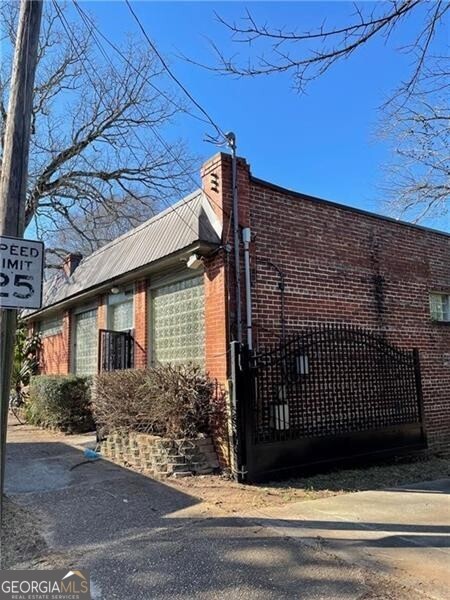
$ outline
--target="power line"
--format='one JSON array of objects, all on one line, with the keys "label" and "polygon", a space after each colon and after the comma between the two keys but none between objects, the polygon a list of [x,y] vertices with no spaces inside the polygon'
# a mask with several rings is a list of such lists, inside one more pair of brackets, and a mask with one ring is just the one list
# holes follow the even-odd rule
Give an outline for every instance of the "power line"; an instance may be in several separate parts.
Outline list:
[{"label": "power line", "polygon": [[226,135],[220,127],[216,123],[209,114],[193,96],[189,91],[177,77],[170,68],[152,40],[150,38],[140,20],[130,4],[129,0],[125,0],[127,6],[137,23],[144,36],[154,53],[156,54],[164,68],[173,80],[182,90],[191,101],[204,115],[215,129],[219,137],[226,138]]},{"label": "power line", "polygon": [[[94,29],[119,55],[128,65],[132,67],[134,71],[155,89],[165,97],[183,112],[194,118],[206,123],[210,122],[180,107],[169,98],[142,74],[120,50],[117,46],[110,41],[96,25],[95,23],[78,4],[77,0],[72,0],[81,17],[89,29],[93,36],[97,46],[105,58],[111,65],[115,72],[120,76],[110,58],[103,46],[98,40],[93,32]],[[171,149],[155,129],[150,126],[155,136],[172,158],[182,169],[184,168],[177,157],[173,153]],[[229,213],[222,208],[204,189],[203,192],[212,203],[218,207],[221,212],[229,217]],[[191,180],[197,188],[198,183],[190,173],[186,174]]]},{"label": "power line", "polygon": [[[100,33],[98,29],[93,22],[89,20],[85,12],[77,4],[75,0],[74,0],[74,4],[93,38],[95,43],[104,57],[109,63],[115,73],[120,79],[121,75],[114,64],[101,43],[96,36],[94,30]],[[149,124],[149,127],[157,139],[166,151],[183,171],[185,168],[184,166],[173,152],[171,148],[163,139],[159,134],[156,129]],[[145,151],[146,149],[145,144],[134,129],[132,131],[134,135]],[[188,171],[186,174],[194,183],[197,188],[198,184]],[[174,189],[179,193],[181,197],[184,195],[178,187],[173,184]],[[143,119],[145,116],[138,106],[135,106]],[[194,210],[188,205],[187,205],[194,216],[197,217]],[[138,160],[132,148],[130,149],[137,161]],[[169,206],[166,202],[166,206]],[[221,207],[216,203],[217,206]]]},{"label": "power line", "polygon": [[81,17],[91,28],[95,30],[102,39],[126,62],[128,66],[134,70],[138,76],[139,76],[151,87],[176,108],[182,112],[203,123],[209,124],[209,120],[203,118],[194,114],[178,104],[167,94],[159,88],[145,75],[138,69],[135,66],[116,44],[113,43],[95,24],[93,20],[78,4],[77,0],[73,0],[74,5]]},{"label": "power line", "polygon": [[[99,35],[108,42],[106,37],[86,14],[78,4],[76,0],[73,0],[75,6],[84,22],[90,30],[97,46],[105,58],[111,65],[116,74],[120,77],[120,75],[111,59],[106,52],[102,44],[95,35],[93,31],[98,32]],[[153,127],[149,126],[157,139],[166,151],[179,166],[184,169],[182,164],[170,147]],[[203,191],[212,204],[213,204],[224,214],[229,217],[230,217],[229,213],[220,205],[204,190]],[[111,48],[112,46],[127,63],[131,64],[125,56],[118,50],[114,44],[110,43]],[[187,177],[198,187],[198,183],[190,173],[186,173]],[[133,132],[142,145],[143,143],[139,138],[133,129]],[[138,74],[142,76],[141,72],[135,69]],[[228,228],[227,238],[228,237],[230,229]],[[191,113],[187,113],[193,116]]]},{"label": "power line", "polygon": [[[100,101],[106,109],[106,107],[103,98],[97,89],[96,85],[92,79],[88,69],[84,66],[84,61],[88,62],[93,72],[95,72],[95,69],[89,58],[83,55],[77,51],[77,45],[73,42],[77,40],[73,32],[58,5],[57,4],[56,0],[53,0],[53,4],[59,19],[73,47],[77,52],[80,61],[90,82]],[[183,221],[185,225],[189,227],[194,234],[198,236],[198,232],[194,230],[190,223],[186,221],[168,201],[164,198],[161,198],[167,207],[177,214],[178,217]],[[146,147],[133,128],[132,130],[137,139],[146,151]],[[139,164],[140,160],[135,153],[132,147],[128,146],[130,151]],[[119,133],[124,141],[125,145],[128,145],[124,135],[119,131]],[[181,193],[178,188],[178,193]]]}]

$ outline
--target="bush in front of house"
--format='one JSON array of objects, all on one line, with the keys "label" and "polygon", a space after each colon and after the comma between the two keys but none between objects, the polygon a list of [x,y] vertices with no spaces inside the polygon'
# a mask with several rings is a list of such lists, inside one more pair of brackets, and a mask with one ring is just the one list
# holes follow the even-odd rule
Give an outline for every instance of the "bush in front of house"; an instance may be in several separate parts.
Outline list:
[{"label": "bush in front of house", "polygon": [[27,421],[33,424],[60,430],[69,433],[81,433],[93,430],[95,427],[91,410],[91,378],[72,375],[40,375],[31,378],[29,393],[29,397],[26,404],[26,415]]},{"label": "bush in front of house", "polygon": [[41,348],[41,338],[39,333],[30,333],[24,321],[19,316],[17,324],[13,361],[11,376],[11,391],[14,401],[11,407],[14,410],[22,408],[28,395],[28,388],[31,377],[37,374],[39,369],[39,355]]},{"label": "bush in front of house", "polygon": [[222,407],[215,399],[215,383],[195,365],[173,365],[167,364],[144,370],[125,370],[99,374],[94,378],[92,405],[97,426],[103,435],[113,432],[125,432],[136,431],[150,433],[170,438],[194,438],[203,433],[208,434]]}]

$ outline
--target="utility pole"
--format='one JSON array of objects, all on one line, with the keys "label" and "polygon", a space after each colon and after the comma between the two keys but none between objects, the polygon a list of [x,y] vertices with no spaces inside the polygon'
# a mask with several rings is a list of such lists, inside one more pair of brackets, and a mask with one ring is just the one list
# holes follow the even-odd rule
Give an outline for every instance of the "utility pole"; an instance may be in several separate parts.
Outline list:
[{"label": "utility pole", "polygon": [[[12,72],[1,170],[0,191],[0,235],[22,238],[24,233],[26,190],[30,133],[33,99],[33,92],[38,54],[38,47],[42,8],[42,0],[21,0]],[[5,467],[5,456],[11,373],[16,325],[16,309],[0,309],[0,519],[2,514]]]}]

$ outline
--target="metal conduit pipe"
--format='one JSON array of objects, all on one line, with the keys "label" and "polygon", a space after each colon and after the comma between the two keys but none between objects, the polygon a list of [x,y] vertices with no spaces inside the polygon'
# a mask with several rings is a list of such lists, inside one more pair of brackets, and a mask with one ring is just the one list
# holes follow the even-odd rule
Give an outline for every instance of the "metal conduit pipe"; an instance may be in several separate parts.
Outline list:
[{"label": "metal conduit pipe", "polygon": [[249,350],[253,349],[252,315],[251,281],[250,262],[250,255],[249,250],[251,238],[251,231],[249,227],[243,229],[242,233],[244,248],[244,260],[245,282],[246,304],[247,341],[247,343]]},{"label": "metal conduit pipe", "polygon": [[237,177],[236,138],[234,132],[228,132],[226,136],[232,155],[232,175],[233,223],[234,245],[235,271],[235,290],[236,306],[235,310],[236,316],[236,338],[238,342],[242,342],[242,319],[241,296],[240,252],[239,225],[239,205],[238,200]]}]

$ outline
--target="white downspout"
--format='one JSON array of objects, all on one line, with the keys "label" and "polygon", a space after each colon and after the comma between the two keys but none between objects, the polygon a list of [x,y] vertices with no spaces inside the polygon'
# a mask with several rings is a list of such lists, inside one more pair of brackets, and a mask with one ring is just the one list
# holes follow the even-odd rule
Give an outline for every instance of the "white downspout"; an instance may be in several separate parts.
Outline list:
[{"label": "white downspout", "polygon": [[244,249],[244,261],[245,281],[246,303],[247,340],[247,344],[250,351],[253,349],[252,315],[251,283],[250,260],[249,248],[251,239],[251,231],[249,227],[243,228],[242,234]]}]

